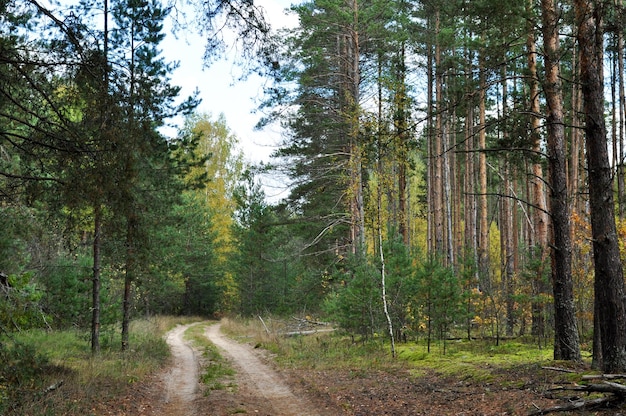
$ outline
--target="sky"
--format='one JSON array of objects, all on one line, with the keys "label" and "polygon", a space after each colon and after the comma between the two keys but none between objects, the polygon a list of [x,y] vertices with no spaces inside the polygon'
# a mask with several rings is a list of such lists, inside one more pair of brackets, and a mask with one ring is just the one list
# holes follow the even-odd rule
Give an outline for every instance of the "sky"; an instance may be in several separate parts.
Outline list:
[{"label": "sky", "polygon": [[[211,114],[214,121],[221,114],[225,115],[226,122],[231,131],[238,137],[246,160],[253,163],[269,160],[269,156],[280,139],[280,131],[275,127],[269,127],[260,131],[255,131],[254,127],[259,120],[261,114],[253,114],[256,106],[255,99],[260,97],[264,80],[253,74],[245,81],[238,81],[237,78],[241,71],[233,63],[233,52],[226,58],[213,63],[207,69],[204,65],[203,60],[205,41],[195,33],[189,32],[175,36],[168,31],[166,38],[161,44],[163,55],[168,61],[179,61],[179,67],[172,75],[171,84],[182,87],[181,97],[186,97],[192,94],[195,88],[199,89],[202,101],[196,112]],[[254,3],[266,11],[268,21],[273,29],[296,24],[295,16],[284,13],[293,1],[288,0],[258,0]]]}]

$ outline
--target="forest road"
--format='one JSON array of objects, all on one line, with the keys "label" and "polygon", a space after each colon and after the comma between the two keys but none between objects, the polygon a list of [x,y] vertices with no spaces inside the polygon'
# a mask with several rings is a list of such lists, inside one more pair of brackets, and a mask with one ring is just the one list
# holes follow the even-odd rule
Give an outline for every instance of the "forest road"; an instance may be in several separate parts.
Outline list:
[{"label": "forest road", "polygon": [[255,399],[271,408],[273,416],[318,416],[319,414],[309,402],[303,397],[296,396],[290,387],[273,368],[264,363],[252,346],[239,343],[223,335],[220,330],[220,323],[207,327],[205,334],[208,339],[221,350],[222,355],[229,360],[236,371],[236,382],[240,390],[248,391]]},{"label": "forest road", "polygon": [[269,365],[264,362],[258,351],[249,345],[238,343],[222,334],[220,323],[209,325],[203,334],[219,349],[222,356],[228,360],[236,372],[234,383],[236,387],[232,401],[226,404],[223,398],[224,392],[219,390],[212,391],[204,398],[199,380],[201,368],[201,353],[195,350],[190,343],[184,339],[184,333],[189,327],[206,323],[201,322],[178,326],[166,334],[166,341],[172,352],[172,365],[162,376],[162,384],[164,392],[164,399],[159,414],[165,416],[227,415],[234,412],[233,405],[240,408],[249,409],[256,414],[270,416],[322,416],[306,398],[297,396],[286,381]]},{"label": "forest road", "polygon": [[194,403],[198,390],[199,385],[198,378],[198,359],[195,352],[190,343],[184,340],[184,334],[187,329],[194,324],[178,325],[166,335],[166,341],[170,348],[172,356],[172,364],[169,370],[163,375],[163,379],[165,392],[163,411],[163,415],[195,416],[197,413],[194,407]]}]

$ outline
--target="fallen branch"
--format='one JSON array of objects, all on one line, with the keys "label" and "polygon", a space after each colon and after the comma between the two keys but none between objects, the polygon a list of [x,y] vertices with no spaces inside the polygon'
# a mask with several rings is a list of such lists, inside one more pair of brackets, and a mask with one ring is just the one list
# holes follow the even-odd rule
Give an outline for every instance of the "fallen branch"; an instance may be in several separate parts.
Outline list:
[{"label": "fallen branch", "polygon": [[540,409],[528,414],[531,416],[545,415],[549,413],[576,410],[589,410],[597,408],[606,405],[611,405],[615,403],[622,401],[622,397],[610,396],[605,397],[587,400],[579,400],[566,404],[567,405],[556,406],[544,409]]},{"label": "fallen branch", "polygon": [[302,323],[314,325],[326,326],[330,325],[329,323],[325,322],[314,321],[310,319],[299,318],[297,317],[293,317],[291,318]]},{"label": "fallen branch", "polygon": [[615,379],[626,379],[626,374],[597,374],[593,375],[584,375],[582,376],[582,380],[589,380],[602,379],[606,380]]},{"label": "fallen branch", "polygon": [[65,380],[60,380],[60,381],[49,386],[45,389],[43,390],[43,394],[46,394],[58,389],[59,388],[63,385],[64,381]]},{"label": "fallen branch", "polygon": [[260,315],[258,317],[263,325],[263,326],[265,330],[268,335],[270,334],[270,332],[264,321]]},{"label": "fallen branch", "polygon": [[577,371],[573,370],[564,368],[555,367],[543,366],[542,369],[554,371],[569,373],[574,373]]},{"label": "fallen branch", "polygon": [[621,384],[612,382],[605,381],[599,384],[577,385],[572,386],[568,387],[559,387],[551,390],[578,391],[582,391],[590,393],[610,393],[621,396],[626,396],[626,385]]},{"label": "fallen branch", "polygon": [[318,333],[327,332],[331,332],[335,330],[334,328],[330,328],[328,329],[317,329],[309,330],[295,331],[285,332],[281,334],[284,336],[291,336],[306,335],[310,335]]}]

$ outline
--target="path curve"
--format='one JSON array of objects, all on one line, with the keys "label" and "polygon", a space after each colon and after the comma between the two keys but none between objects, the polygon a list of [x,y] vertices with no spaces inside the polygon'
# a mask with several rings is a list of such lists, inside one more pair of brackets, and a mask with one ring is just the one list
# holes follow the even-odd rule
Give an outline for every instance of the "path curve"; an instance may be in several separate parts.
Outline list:
[{"label": "path curve", "polygon": [[168,415],[193,416],[197,414],[194,404],[198,389],[198,361],[192,346],[183,338],[186,330],[196,324],[190,324],[186,325],[178,325],[166,335],[166,341],[171,350],[173,363],[169,371],[164,375],[165,389],[165,410],[164,414]]},{"label": "path curve", "polygon": [[280,377],[276,371],[262,361],[251,346],[239,343],[223,335],[220,330],[220,323],[207,327],[205,334],[209,340],[219,348],[224,356],[231,362],[238,372],[237,383],[242,384],[248,384],[261,400],[265,400],[274,410],[274,415],[287,416],[319,416],[308,401],[295,395],[290,388]]}]

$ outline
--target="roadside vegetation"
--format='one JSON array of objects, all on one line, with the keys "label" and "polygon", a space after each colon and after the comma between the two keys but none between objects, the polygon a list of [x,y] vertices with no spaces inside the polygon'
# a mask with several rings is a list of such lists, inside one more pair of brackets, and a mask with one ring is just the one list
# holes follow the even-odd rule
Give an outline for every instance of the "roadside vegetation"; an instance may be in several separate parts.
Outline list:
[{"label": "roadside vegetation", "polygon": [[176,325],[195,321],[199,318],[155,317],[132,322],[131,340],[134,347],[122,353],[117,343],[120,335],[116,328],[103,328],[101,352],[96,356],[92,355],[89,342],[89,332],[78,330],[50,330],[34,329],[13,334],[6,342],[2,343],[0,352],[3,363],[0,376],[0,415],[81,415],[98,414],[99,404],[123,397],[127,388],[155,374],[167,361],[170,354],[163,335]]},{"label": "roadside vegetation", "polygon": [[214,324],[214,322],[204,322],[190,327],[185,333],[185,339],[191,342],[194,348],[199,352],[201,369],[200,372],[200,381],[205,387],[205,395],[209,395],[212,390],[230,389],[231,391],[237,387],[233,380],[234,379],[235,371],[222,356],[217,347],[210,342],[204,334],[208,326]]},{"label": "roadside vegetation", "polygon": [[[267,323],[265,328],[259,320],[249,319],[230,319],[223,322],[222,329],[232,337],[241,339],[270,351],[274,356],[276,363],[283,368],[290,368],[324,370],[350,370],[356,372],[378,371],[393,372],[400,369],[408,370],[415,378],[431,373],[468,382],[484,383],[497,381],[498,376],[508,371],[517,371],[523,367],[525,371],[534,370],[539,373],[546,367],[560,366],[571,367],[572,363],[559,362],[553,359],[552,348],[540,347],[532,338],[524,337],[500,340],[498,346],[493,339],[477,339],[473,340],[459,339],[444,341],[433,344],[429,353],[427,340],[419,339],[397,344],[397,359],[390,355],[388,338],[381,336],[362,341],[342,331],[329,331],[308,335],[283,336],[271,331],[277,327]],[[583,355],[590,362],[590,352]],[[581,371],[585,367],[577,366]]]}]

